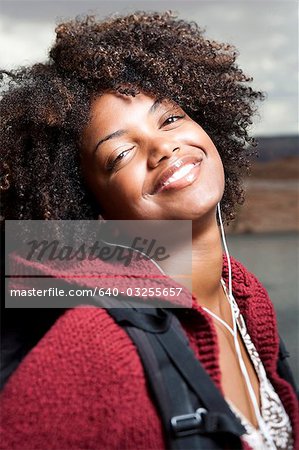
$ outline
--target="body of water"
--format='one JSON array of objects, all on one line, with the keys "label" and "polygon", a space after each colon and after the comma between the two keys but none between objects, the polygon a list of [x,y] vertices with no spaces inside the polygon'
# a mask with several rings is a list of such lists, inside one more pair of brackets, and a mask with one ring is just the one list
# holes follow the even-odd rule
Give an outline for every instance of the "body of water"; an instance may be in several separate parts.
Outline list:
[{"label": "body of water", "polygon": [[299,235],[296,233],[269,233],[265,234],[228,235],[227,239],[230,253],[234,257],[241,262],[252,272],[256,275],[266,288],[273,303],[277,314],[279,332],[285,343],[291,355],[289,362],[292,368],[297,384],[299,384],[299,356],[298,352],[299,342]]}]

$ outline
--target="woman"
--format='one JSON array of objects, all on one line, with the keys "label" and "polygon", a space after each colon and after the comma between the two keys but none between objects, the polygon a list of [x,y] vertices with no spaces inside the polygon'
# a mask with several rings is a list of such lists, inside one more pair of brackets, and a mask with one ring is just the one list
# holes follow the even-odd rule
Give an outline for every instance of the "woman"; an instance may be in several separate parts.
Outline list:
[{"label": "woman", "polygon": [[[195,356],[202,364],[246,430],[242,438],[243,448],[265,448],[292,449],[298,445],[298,412],[294,391],[277,373],[278,338],[273,308],[264,288],[239,262],[232,261],[232,281],[229,258],[223,256],[219,226],[222,212],[227,221],[233,219],[235,206],[243,201],[241,177],[249,167],[247,144],[252,142],[247,130],[255,110],[254,103],[263,96],[248,86],[249,78],[235,65],[236,51],[232,46],[207,40],[196,24],[178,20],[169,13],[161,14],[138,13],[100,23],[91,17],[59,25],[49,61],[8,75],[11,83],[2,100],[4,125],[3,142],[3,185],[4,199],[3,216],[7,219],[57,219],[192,220],[192,308],[177,313]],[[166,448],[159,415],[147,386],[140,359],[129,337],[105,310],[94,308],[73,308],[64,313],[24,359],[5,385],[2,398],[5,448],[55,449],[100,448]],[[237,333],[236,317],[241,313],[245,321]],[[98,274],[102,266],[95,261],[92,269]]]}]

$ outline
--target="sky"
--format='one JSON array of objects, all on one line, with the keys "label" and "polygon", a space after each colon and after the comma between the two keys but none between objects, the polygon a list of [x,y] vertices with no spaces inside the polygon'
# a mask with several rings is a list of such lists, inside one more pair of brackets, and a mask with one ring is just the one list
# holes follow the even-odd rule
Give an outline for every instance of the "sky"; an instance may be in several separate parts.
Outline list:
[{"label": "sky", "polygon": [[206,29],[206,37],[234,44],[240,52],[238,63],[243,70],[254,78],[253,87],[266,92],[267,98],[261,105],[252,130],[253,134],[259,136],[270,136],[296,134],[298,130],[298,2],[291,0],[195,0],[191,1],[177,0],[168,1],[148,0],[93,1],[73,0],[58,1],[40,0],[36,1],[22,0],[6,0],[0,2],[0,41],[1,45],[0,68],[9,69],[47,60],[47,53],[55,38],[54,26],[61,21],[92,12],[102,19],[114,13],[126,13],[138,10],[154,11],[171,10],[177,12],[180,18],[196,21],[201,27]]}]

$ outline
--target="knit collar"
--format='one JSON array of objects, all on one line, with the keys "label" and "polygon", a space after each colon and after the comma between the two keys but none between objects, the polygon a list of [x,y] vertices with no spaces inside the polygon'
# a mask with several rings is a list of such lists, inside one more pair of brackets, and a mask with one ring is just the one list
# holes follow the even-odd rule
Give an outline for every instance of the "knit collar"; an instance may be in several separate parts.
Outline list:
[{"label": "knit collar", "polygon": [[[190,307],[194,308],[197,301],[195,297],[191,295],[189,290],[168,276],[162,273],[158,268],[151,260],[136,258],[132,258],[130,263],[127,267],[123,263],[115,264],[99,259],[67,262],[63,261],[51,261],[46,264],[35,261],[28,260],[14,252],[10,257],[9,262],[9,273],[11,277],[10,284],[11,288],[20,289],[29,289],[35,280],[42,277],[56,278],[64,281],[69,284],[93,288],[100,285],[103,290],[110,288],[116,288],[120,291],[126,292],[127,289],[140,288],[167,288],[174,287],[183,289],[179,297],[167,295],[167,289],[165,289],[164,294],[161,298],[161,302],[166,301],[171,302],[170,306],[185,307]],[[246,274],[246,270],[241,270],[237,262],[232,257],[231,259],[233,278],[233,291],[237,298],[246,299],[250,294],[250,282]],[[228,269],[227,258],[223,254],[223,268],[222,277],[227,283],[228,275]],[[146,297],[146,290],[142,300],[149,302],[151,297]]]}]

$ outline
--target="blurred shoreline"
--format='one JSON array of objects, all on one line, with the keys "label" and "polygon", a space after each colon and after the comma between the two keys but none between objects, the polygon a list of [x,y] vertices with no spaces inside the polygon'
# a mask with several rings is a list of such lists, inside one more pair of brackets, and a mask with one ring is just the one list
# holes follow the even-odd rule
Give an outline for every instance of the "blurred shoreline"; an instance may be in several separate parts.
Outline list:
[{"label": "blurred shoreline", "polygon": [[286,156],[278,159],[262,162],[254,161],[251,176],[246,178],[244,183],[245,191],[245,204],[237,208],[237,214],[236,218],[227,228],[228,234],[256,233],[289,232],[299,232],[299,156]]}]

